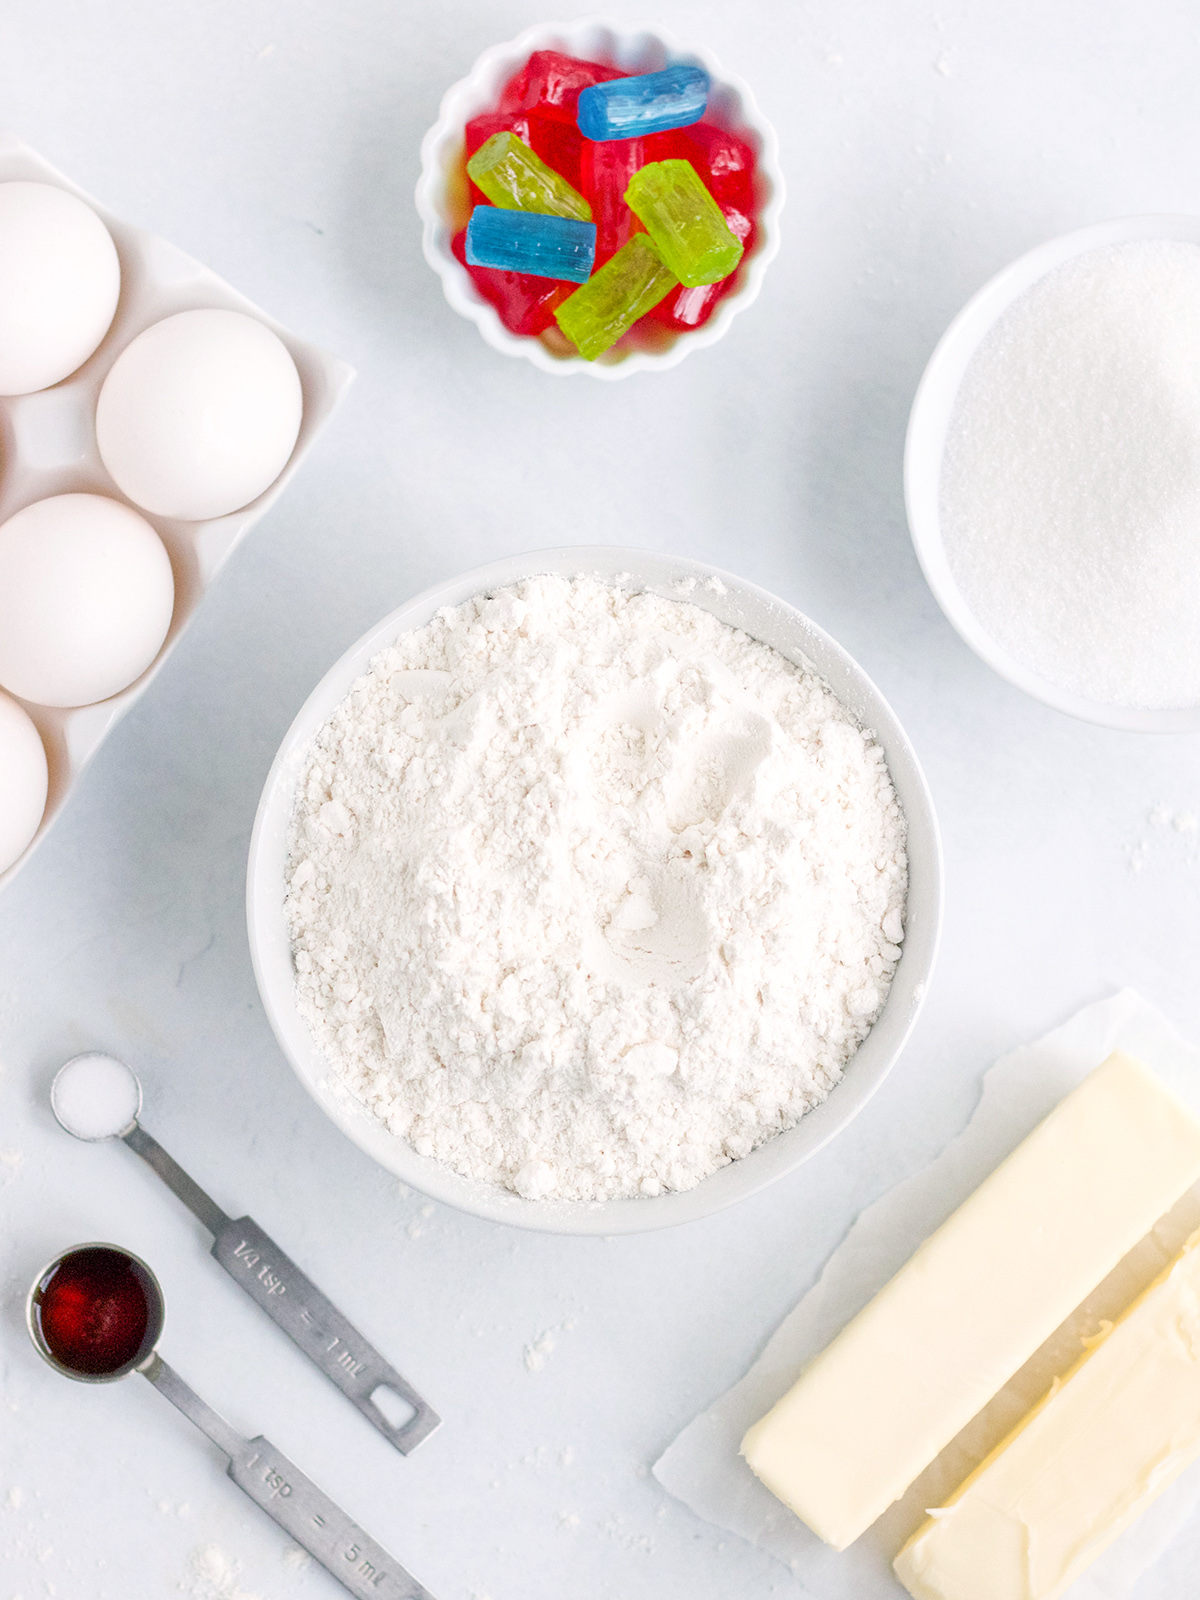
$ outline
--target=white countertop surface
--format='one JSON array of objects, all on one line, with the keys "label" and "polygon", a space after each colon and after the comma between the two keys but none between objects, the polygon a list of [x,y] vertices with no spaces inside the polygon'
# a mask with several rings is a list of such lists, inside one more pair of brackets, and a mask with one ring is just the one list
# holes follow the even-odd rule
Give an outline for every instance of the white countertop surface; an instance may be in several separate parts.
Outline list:
[{"label": "white countertop surface", "polygon": [[[739,1375],[863,1204],[928,1159],[965,1121],[993,1056],[1128,982],[1200,1038],[1200,838],[1150,816],[1200,812],[1200,744],[1114,733],[1070,721],[1009,689],[952,634],[923,583],[906,535],[899,474],[906,413],[921,369],[945,323],[986,276],[1044,237],[1111,215],[1200,208],[1196,150],[1200,23],[1185,0],[814,1],[736,7],[662,0],[652,20],[705,43],[750,83],[779,132],[789,187],[782,251],[756,304],[720,345],[665,373],[614,385],[555,380],[492,352],[447,306],[422,256],[412,198],[420,136],[479,51],[541,18],[521,6],[465,0],[439,7],[328,0],[2,0],[0,119],[107,205],[203,259],[283,322],[356,363],[360,380],[295,483],[230,563],[159,679],[109,739],[45,844],[0,899],[0,1597],[261,1599],[342,1593],[319,1568],[290,1565],[287,1540],[222,1477],[217,1453],[140,1380],[84,1389],[54,1376],[22,1333],[22,1296],[41,1262],[68,1243],[111,1238],[148,1258],[169,1297],[163,1353],[239,1429],[269,1436],[445,1600],[677,1600],[806,1592],[784,1566],[695,1519],[648,1478],[648,1465],[692,1416]],[[317,678],[366,627],[419,588],[500,554],[564,543],[619,542],[674,549],[735,569],[808,611],[859,659],[893,703],[924,761],[945,832],[947,903],[942,958],[917,1032],[892,1078],[848,1132],[792,1178],[724,1215],[673,1232],[612,1241],[534,1236],[473,1220],[405,1193],[336,1132],[292,1077],[269,1032],[250,971],[243,917],[244,860],[257,797],[278,740]],[[146,1083],[145,1123],[228,1211],[252,1213],[445,1414],[445,1427],[406,1461],[375,1435],[206,1257],[207,1235],[130,1153],[72,1143],[51,1121],[46,1090],[59,1062],[90,1046],[129,1058]],[[1180,1595],[1200,1555],[1197,1527],[1141,1583],[1142,1600]],[[554,1345],[530,1371],[524,1351],[549,1331]]]}]

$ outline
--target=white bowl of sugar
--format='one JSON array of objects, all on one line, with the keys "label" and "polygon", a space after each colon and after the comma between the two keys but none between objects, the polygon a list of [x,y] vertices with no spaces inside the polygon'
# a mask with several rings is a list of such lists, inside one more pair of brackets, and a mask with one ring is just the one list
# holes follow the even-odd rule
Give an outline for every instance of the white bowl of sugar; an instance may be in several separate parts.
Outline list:
[{"label": "white bowl of sugar", "polygon": [[1015,261],[984,286],[951,323],[926,368],[913,404],[906,443],[905,492],[911,536],[923,571],[948,620],[982,659],[1015,686],[1060,711],[1100,725],[1132,731],[1185,732],[1200,728],[1200,217],[1153,215],[1107,221],[1051,240]]},{"label": "white bowl of sugar", "polygon": [[[288,732],[268,777],[257,816],[248,865],[248,937],[260,993],[280,1046],[304,1086],[340,1130],[403,1183],[475,1215],[547,1232],[607,1235],[645,1231],[699,1218],[752,1194],[803,1163],[848,1125],[890,1072],[916,1020],[933,967],[940,923],[942,896],[940,844],[930,796],[915,755],[893,712],[856,662],[803,614],[747,582],[684,558],[610,547],[584,547],[511,557],[436,586],[389,615],[350,649],[315,689]],[[370,666],[402,636],[411,638],[447,612],[503,590],[498,604],[527,579],[577,580],[581,574],[624,596],[685,601],[748,637],[823,679],[813,694],[831,693],[850,718],[843,736],[854,742],[865,728],[881,754],[906,828],[907,881],[902,947],[881,1009],[825,1099],[775,1135],[689,1186],[603,1199],[567,1199],[517,1192],[500,1182],[484,1182],[418,1150],[363,1103],[346,1083],[344,1061],[336,1064],[337,1026],[318,1040],[297,981],[297,947],[286,901],[300,880],[294,850],[298,816],[326,787],[323,739],[339,714],[354,715],[367,704]],[[372,891],[357,874],[406,842],[388,839],[376,813],[339,878],[356,894]],[[482,873],[487,834],[480,835],[478,866],[449,860],[456,840],[448,830],[445,872],[455,897]],[[425,1001],[430,1016],[456,1001],[458,971],[468,983],[475,949],[442,965],[454,980],[445,996]],[[449,673],[402,671],[405,689],[430,689],[411,680],[449,677]],[[385,732],[379,762],[396,772],[394,737]],[[854,826],[845,794],[828,796],[833,812]],[[392,1054],[399,1071],[412,1071],[413,1051],[402,1047]],[[473,645],[499,624],[484,614]],[[508,916],[498,931],[502,940],[520,916]],[[440,846],[431,864],[435,875],[443,870]],[[373,721],[399,731],[402,718]],[[488,959],[488,940],[482,940],[478,954]],[[399,958],[412,969],[406,943]],[[464,724],[462,739],[479,742]],[[384,896],[385,917],[396,903]],[[404,801],[398,815],[412,817]],[[445,722],[462,721],[457,710]]]}]

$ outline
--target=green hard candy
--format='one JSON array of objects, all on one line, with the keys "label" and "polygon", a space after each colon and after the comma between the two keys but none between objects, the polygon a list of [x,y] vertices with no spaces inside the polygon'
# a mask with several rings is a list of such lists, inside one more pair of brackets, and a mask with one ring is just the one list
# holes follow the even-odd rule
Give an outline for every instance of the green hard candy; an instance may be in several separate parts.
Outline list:
[{"label": "green hard candy", "polygon": [[668,267],[687,288],[716,283],[737,269],[744,247],[728,227],[718,205],[689,161],[680,158],[646,164],[634,173],[625,192],[626,203],[641,220]]},{"label": "green hard candy", "polygon": [[579,288],[556,309],[554,316],[561,330],[585,358],[592,361],[609,349],[627,330],[678,285],[678,278],[664,263],[653,241],[647,234],[637,233]]},{"label": "green hard candy", "polygon": [[497,208],[548,214],[586,222],[593,220],[589,202],[558,173],[550,167],[526,144],[512,133],[506,131],[493,134],[467,162],[468,175]]}]

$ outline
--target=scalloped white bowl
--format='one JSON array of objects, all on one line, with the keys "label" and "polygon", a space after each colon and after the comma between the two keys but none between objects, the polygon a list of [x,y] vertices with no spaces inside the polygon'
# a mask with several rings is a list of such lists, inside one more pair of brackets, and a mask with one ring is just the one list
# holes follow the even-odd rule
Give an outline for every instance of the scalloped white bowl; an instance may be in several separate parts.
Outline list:
[{"label": "scalloped white bowl", "polygon": [[[277,1040],[300,1081],[335,1125],[378,1163],[411,1187],[474,1215],[536,1230],[578,1235],[612,1235],[648,1231],[700,1218],[753,1194],[802,1164],[847,1126],[887,1076],[916,1022],[935,961],[942,908],[942,867],[938,829],[928,788],[911,745],[892,710],[863,671],[841,647],[799,611],[750,583],[694,560],[616,547],[577,547],[509,557],[431,588],[391,613],[352,646],[317,685],[284,739],[263,788],[249,854],[247,896],[249,944],[260,994]],[[374,657],[405,631],[422,627],[441,609],[534,575],[583,573],[678,600],[680,580],[696,580],[686,599],[779,650],[787,659],[814,668],[880,742],[908,825],[909,886],[903,950],[884,1009],[827,1099],[792,1127],[683,1192],[589,1203],[524,1199],[497,1186],[471,1181],[431,1158],[420,1156],[353,1097],[322,1054],[297,1007],[291,942],[284,915],[287,838],[297,789],[314,737]],[[704,586],[711,576],[722,580],[720,594]]]},{"label": "scalloped white bowl", "polygon": [[[445,92],[437,121],[421,142],[421,173],[414,194],[422,222],[424,255],[441,280],[446,301],[460,314],[474,322],[487,343],[505,355],[527,359],[542,370],[562,377],[581,372],[608,382],[641,371],[665,370],[678,364],[690,351],[708,347],[724,336],[736,315],[757,299],[767,267],[779,249],[779,216],[786,196],[775,132],[760,112],[748,86],[723,70],[710,51],[680,43],[667,32],[591,18],[571,23],[539,25],[481,54],[468,75]],[[706,119],[747,136],[755,146],[760,197],[755,247],[740,265],[741,281],[718,305],[711,319],[701,329],[677,335],[673,343],[655,352],[615,348],[595,361],[553,352],[539,337],[515,335],[505,328],[495,308],[479,294],[466,270],[451,253],[451,241],[466,214],[454,201],[467,121],[492,109],[504,85],[534,51],[552,49],[636,72],[650,72],[679,61],[701,65],[712,80]]]},{"label": "scalloped white bowl", "polygon": [[907,430],[904,466],[905,499],[911,539],[924,575],[948,621],[977,655],[1011,684],[1053,708],[1085,721],[1119,730],[1149,732],[1193,732],[1200,728],[1200,706],[1162,709],[1115,706],[1068,691],[1040,676],[999,645],[977,620],[955,581],[942,539],[939,504],[941,468],[946,439],[962,379],[978,348],[1009,307],[1052,269],[1095,248],[1136,240],[1172,239],[1200,244],[1200,216],[1168,215],[1125,216],[1055,237],[1020,257],[988,281],[955,317],[934,350],[916,391]]}]

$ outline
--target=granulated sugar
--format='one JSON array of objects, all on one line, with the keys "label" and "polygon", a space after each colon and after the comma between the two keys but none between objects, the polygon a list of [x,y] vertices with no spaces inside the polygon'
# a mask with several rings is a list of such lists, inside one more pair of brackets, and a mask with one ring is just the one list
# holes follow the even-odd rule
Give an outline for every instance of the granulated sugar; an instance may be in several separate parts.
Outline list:
[{"label": "granulated sugar", "polygon": [[354,1093],[419,1152],[528,1197],[585,1200],[684,1189],[795,1121],[829,1093],[884,1002],[899,953],[906,883],[903,822],[881,750],[820,680],[693,605],[612,588],[594,580],[545,577],[446,610],[378,656],[318,736],[297,793],[287,900],[300,1007],[324,1053]]},{"label": "granulated sugar", "polygon": [[985,338],[964,376],[948,433],[940,490],[943,541],[953,575],[968,606],[992,639],[1023,665],[1062,688],[1107,704],[1154,709],[1200,704],[1200,245],[1158,240],[1098,248],[1053,270],[1016,301]]}]

